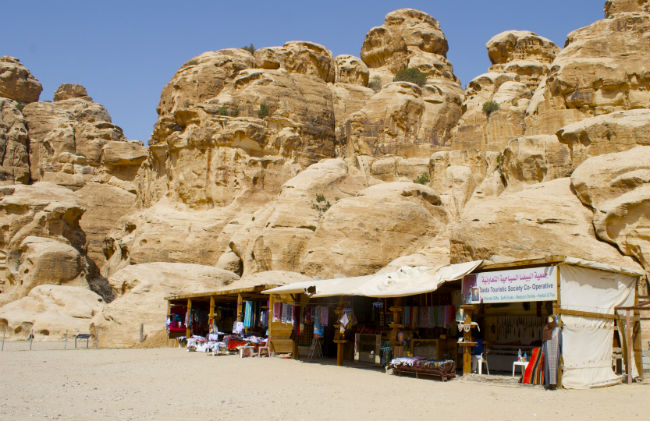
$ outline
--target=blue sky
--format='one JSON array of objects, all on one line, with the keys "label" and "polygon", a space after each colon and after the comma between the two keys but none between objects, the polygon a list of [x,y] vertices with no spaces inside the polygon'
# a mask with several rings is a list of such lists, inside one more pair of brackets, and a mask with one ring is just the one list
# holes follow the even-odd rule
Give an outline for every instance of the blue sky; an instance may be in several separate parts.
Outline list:
[{"label": "blue sky", "polygon": [[345,54],[359,55],[365,35],[371,27],[381,25],[386,14],[395,9],[409,7],[425,11],[439,21],[449,43],[448,57],[463,85],[487,70],[490,64],[484,44],[494,35],[509,29],[529,30],[546,37],[562,47],[569,32],[603,18],[604,0],[475,0],[347,1],[331,0],[326,2],[292,1],[140,1],[43,1],[16,0],[3,2],[0,29],[0,54],[18,57],[44,85],[40,100],[51,100],[56,89],[62,82],[83,84],[92,98],[107,108],[115,123],[123,128],[127,137],[147,142],[157,117],[155,110],[163,87],[181,65],[192,57],[206,51],[254,44],[256,48],[281,45],[290,40],[307,40],[325,45],[334,55]]}]

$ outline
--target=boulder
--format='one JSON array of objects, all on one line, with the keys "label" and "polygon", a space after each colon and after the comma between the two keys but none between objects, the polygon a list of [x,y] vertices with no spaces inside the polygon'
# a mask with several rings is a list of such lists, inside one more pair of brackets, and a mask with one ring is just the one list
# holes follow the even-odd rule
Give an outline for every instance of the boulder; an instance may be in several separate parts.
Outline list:
[{"label": "boulder", "polygon": [[54,93],[53,99],[55,103],[56,102],[64,100],[77,98],[92,102],[92,99],[88,95],[85,87],[81,85],[75,84],[61,84]]},{"label": "boulder", "polygon": [[38,101],[42,88],[41,84],[21,62],[18,58],[3,55],[0,59],[0,97],[8,98],[24,104]]},{"label": "boulder", "polygon": [[99,336],[99,342],[101,346],[123,347],[135,345],[139,340],[139,328],[142,323],[145,336],[153,335],[164,329],[164,322],[167,312],[165,297],[172,295],[188,294],[215,290],[225,287],[236,288],[236,282],[239,278],[236,274],[213,267],[195,264],[159,262],[154,262],[128,266],[113,274],[108,281],[118,297],[93,317],[91,330]]},{"label": "boulder", "polygon": [[63,339],[65,335],[69,338],[81,333],[89,333],[92,317],[101,312],[104,305],[103,298],[86,288],[71,286],[49,285],[39,285],[32,289],[27,296],[0,307],[0,328],[6,328],[7,337],[13,339],[26,339],[32,330],[36,341],[59,340]]},{"label": "boulder", "polygon": [[650,146],[638,146],[627,151],[601,155],[587,159],[575,169],[571,177],[572,186],[582,203],[593,210],[593,224],[597,237],[614,245],[625,255],[633,257],[642,264],[646,271],[650,270],[650,203]]},{"label": "boulder", "polygon": [[621,266],[640,268],[630,257],[624,256],[613,246],[596,238],[592,225],[593,215],[572,192],[570,178],[560,178],[546,182],[531,185],[519,191],[506,190],[497,197],[473,197],[466,205],[459,222],[450,228],[450,240],[452,263],[481,259],[498,259],[503,258],[526,259],[548,255],[566,255]]}]

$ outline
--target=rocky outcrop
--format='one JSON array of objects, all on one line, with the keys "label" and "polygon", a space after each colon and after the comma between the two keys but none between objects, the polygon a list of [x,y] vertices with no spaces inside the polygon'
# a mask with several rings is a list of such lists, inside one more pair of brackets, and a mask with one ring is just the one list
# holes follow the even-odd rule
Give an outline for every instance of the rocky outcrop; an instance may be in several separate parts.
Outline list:
[{"label": "rocky outcrop", "polygon": [[478,259],[498,260],[505,258],[527,259],[547,255],[567,255],[627,267],[640,267],[630,257],[624,256],[614,247],[597,239],[592,226],[593,215],[571,191],[571,180],[567,178],[560,178],[551,181],[535,184],[518,191],[506,190],[497,197],[473,198],[467,204],[459,222],[451,228],[450,239],[451,256],[454,263]]},{"label": "rocky outcrop", "polygon": [[446,236],[447,214],[438,195],[428,187],[419,184],[403,183],[382,183],[363,190],[353,197],[342,199],[332,205],[324,215],[313,236],[306,244],[301,266],[304,273],[312,276],[333,277],[336,273],[352,276],[373,273],[401,255],[409,254],[428,245],[434,239]]},{"label": "rocky outcrop", "polygon": [[638,145],[650,145],[650,109],[636,109],[635,110],[621,111],[585,119],[562,127],[557,133],[560,142],[568,146],[574,168],[590,157],[628,150]]},{"label": "rocky outcrop", "polygon": [[10,99],[0,97],[0,185],[4,184],[29,183],[29,142],[25,120],[21,112],[22,104]]},{"label": "rocky outcrop", "polygon": [[524,186],[570,176],[573,168],[569,147],[559,142],[555,135],[538,135],[536,136],[525,136],[511,140],[500,156],[498,170],[503,177],[506,185],[510,188],[524,187]]},{"label": "rocky outcrop", "polygon": [[60,340],[67,334],[68,339],[79,333],[89,333],[92,317],[101,312],[104,305],[103,298],[86,288],[71,286],[41,285],[32,289],[27,296],[0,307],[0,326],[7,335],[7,339],[26,339],[32,330],[37,341]]},{"label": "rocky outcrop", "polygon": [[[139,165],[147,156],[146,148],[139,142],[126,140],[120,127],[113,124],[110,116],[102,105],[94,103],[85,93],[85,89],[78,85],[63,85],[57,91],[56,102],[37,102],[29,104],[23,109],[30,142],[29,154],[31,175],[31,181],[48,181],[77,190],[89,181],[107,182],[113,177],[126,182],[131,182],[135,177]],[[124,159],[118,159],[115,151],[128,152]]]},{"label": "rocky outcrop", "polygon": [[650,271],[650,213],[650,146],[639,146],[623,152],[602,155],[587,159],[571,175],[572,186],[581,202],[593,210],[593,224],[597,237],[614,245],[625,255],[631,256],[641,263],[646,271]]},{"label": "rocky outcrop", "polygon": [[620,13],[637,12],[641,12],[650,13],[650,2],[647,0],[606,0],[604,7],[605,18],[611,18]]},{"label": "rocky outcrop", "polygon": [[8,98],[24,104],[38,101],[42,88],[40,83],[22,63],[17,58],[3,55],[0,59],[0,97]]},{"label": "rocky outcrop", "polygon": [[[446,58],[448,48],[447,41],[436,20],[422,11],[410,9],[400,9],[386,15],[384,25],[373,28],[367,33],[361,51],[361,57],[369,69],[370,79],[381,91],[369,99],[364,107],[347,119],[341,136],[347,145],[345,152],[346,156],[365,155],[376,156],[394,154],[406,157],[425,157],[448,142],[450,130],[459,118],[463,93],[451,65]],[[422,87],[406,82],[392,83],[396,72],[414,67],[426,75],[426,83]]]},{"label": "rocky outcrop", "polygon": [[92,98],[88,96],[86,89],[82,85],[74,84],[61,84],[54,93],[53,99],[55,103],[56,102],[65,100],[70,99],[82,99],[87,101],[92,102]]},{"label": "rocky outcrop", "polygon": [[463,104],[463,114],[453,132],[452,149],[467,149],[474,148],[483,150],[500,151],[506,146],[509,140],[524,135],[526,128],[524,121],[526,110],[536,88],[549,71],[551,63],[560,49],[551,41],[529,31],[520,31],[510,30],[496,35],[489,40],[486,45],[492,65],[487,73],[478,76],[468,83]]},{"label": "rocky outcrop", "polygon": [[211,291],[231,285],[239,279],[236,274],[212,267],[195,264],[170,263],[156,262],[128,266],[114,274],[108,279],[117,298],[105,307],[102,312],[95,315],[92,321],[92,331],[99,336],[100,346],[130,346],[139,340],[139,327],[142,323],[144,335],[151,335],[164,329],[163,321],[167,311],[165,297],[172,295],[187,294],[198,292]]},{"label": "rocky outcrop", "polygon": [[84,249],[85,236],[79,225],[79,220],[84,210],[72,191],[50,183],[37,183],[33,185],[22,185],[6,186],[2,188],[0,200],[0,225],[2,229],[0,240],[0,278],[2,282],[0,301],[4,303],[27,295],[34,286],[44,283],[57,284],[71,282],[78,284],[85,278],[85,259],[81,255]]},{"label": "rocky outcrop", "polygon": [[[564,47],[553,61],[550,73],[536,91],[527,108],[526,134],[553,133],[565,125],[590,117],[622,110],[648,108],[650,104],[650,66],[650,50],[647,45],[650,38],[650,15],[646,13],[608,13],[608,18],[571,32],[568,36]],[[630,4],[633,2],[613,2],[612,4]],[[620,10],[629,10],[626,6]],[[642,2],[646,8],[648,3]]]}]

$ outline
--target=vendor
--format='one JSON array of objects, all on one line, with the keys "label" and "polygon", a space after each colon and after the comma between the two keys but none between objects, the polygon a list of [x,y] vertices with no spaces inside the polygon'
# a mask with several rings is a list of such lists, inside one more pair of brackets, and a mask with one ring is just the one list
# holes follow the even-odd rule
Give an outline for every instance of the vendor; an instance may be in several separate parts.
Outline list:
[{"label": "vendor", "polygon": [[554,315],[548,315],[547,322],[543,329],[542,340],[543,338],[543,347],[542,351],[544,356],[544,387],[548,390],[555,390],[557,386],[559,363],[562,345],[562,337],[561,328],[558,326]]}]

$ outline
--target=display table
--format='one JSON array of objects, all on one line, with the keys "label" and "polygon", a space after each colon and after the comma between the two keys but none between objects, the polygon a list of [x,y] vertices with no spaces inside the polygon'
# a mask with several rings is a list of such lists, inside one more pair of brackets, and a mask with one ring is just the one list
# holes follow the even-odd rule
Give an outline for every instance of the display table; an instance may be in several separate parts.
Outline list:
[{"label": "display table", "polygon": [[522,375],[523,375],[528,364],[528,361],[515,361],[513,362],[512,371],[512,377],[515,377],[515,371],[516,367],[522,367]]}]

